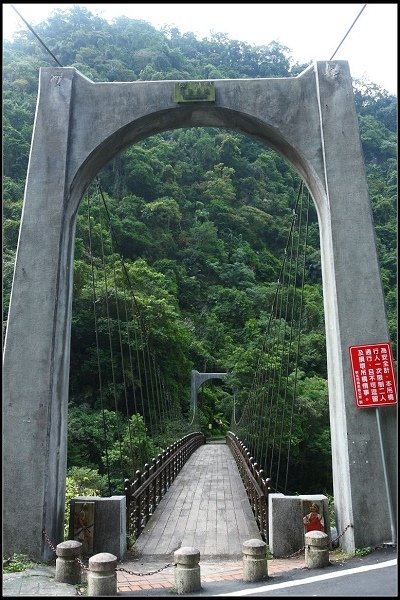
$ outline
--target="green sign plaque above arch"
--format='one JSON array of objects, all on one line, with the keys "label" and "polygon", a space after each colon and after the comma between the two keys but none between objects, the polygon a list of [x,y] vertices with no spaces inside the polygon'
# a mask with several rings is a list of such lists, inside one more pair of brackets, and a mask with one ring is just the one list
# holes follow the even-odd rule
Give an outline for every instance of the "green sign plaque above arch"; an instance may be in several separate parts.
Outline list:
[{"label": "green sign plaque above arch", "polygon": [[183,82],[175,83],[175,100],[177,103],[190,102],[215,102],[215,89],[214,82],[210,81],[187,81]]}]

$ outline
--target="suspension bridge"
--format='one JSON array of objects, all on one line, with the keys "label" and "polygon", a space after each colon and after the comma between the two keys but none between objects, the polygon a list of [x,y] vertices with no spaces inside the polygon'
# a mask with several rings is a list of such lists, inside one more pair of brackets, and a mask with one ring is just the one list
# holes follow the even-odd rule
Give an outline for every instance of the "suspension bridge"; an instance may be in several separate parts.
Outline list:
[{"label": "suspension bridge", "polygon": [[[162,373],[162,362],[157,352],[156,344],[146,323],[145,308],[135,290],[131,275],[120,252],[116,251],[118,246],[108,205],[98,183],[92,196],[86,195],[87,221],[80,226],[87,231],[87,248],[90,258],[91,271],[90,276],[98,376],[98,394],[105,421],[104,404],[105,390],[111,390],[112,404],[116,413],[124,413],[129,426],[125,441],[127,457],[123,457],[123,441],[118,439],[122,482],[128,467],[132,473],[153,457],[144,454],[145,430],[137,430],[139,422],[129,420],[134,415],[139,415],[153,439],[171,443],[181,436],[200,429],[197,394],[202,385],[211,380],[222,380],[229,383],[229,373],[202,373],[192,370],[190,403],[173,401]],[[253,455],[263,459],[258,465],[276,482],[275,490],[287,491],[299,358],[310,199],[301,182],[288,228],[287,242],[282,255],[282,262],[260,348],[257,353],[258,363],[254,368],[251,385],[243,392],[238,386],[238,378],[233,377],[235,394],[232,387],[232,418],[230,427],[250,449]],[[106,458],[111,441],[104,435]],[[110,367],[104,372],[104,352]],[[97,215],[100,227],[94,222],[93,213]],[[94,256],[92,248],[99,248],[98,256]],[[165,439],[165,431],[171,428],[171,433]],[[110,249],[108,256],[104,248]],[[100,363],[103,354],[103,368]]]},{"label": "suspension bridge", "polygon": [[[346,550],[383,543],[394,536],[395,453],[396,435],[393,406],[357,408],[348,348],[384,346],[388,336],[381,283],[349,68],[345,61],[320,61],[295,78],[193,82],[166,81],[94,84],[73,68],[41,68],[39,94],[4,351],[4,414],[3,449],[4,471],[4,546],[7,553],[24,552],[34,557],[49,558],[42,531],[55,541],[61,541],[65,491],[67,410],[69,378],[74,237],[78,208],[90,183],[105,164],[122,149],[154,133],[181,127],[206,126],[231,128],[253,136],[277,149],[297,170],[307,186],[309,195],[300,187],[264,339],[249,393],[243,398],[237,390],[229,440],[253,514],[237,518],[239,538],[256,523],[259,535],[267,538],[266,498],[271,489],[287,491],[293,447],[292,423],[296,407],[297,361],[300,347],[302,287],[310,196],[317,210],[320,232],[327,352],[334,494],[338,530],[345,532],[340,541]],[[211,446],[202,444],[205,454],[200,454],[196,405],[183,412],[181,403],[169,393],[139,302],[123,262],[118,265],[110,226],[111,260],[106,263],[103,234],[92,227],[92,207],[88,201],[89,249],[96,245],[101,252],[99,261],[91,260],[91,284],[96,343],[107,339],[112,315],[116,322],[118,354],[124,357],[122,371],[124,408],[129,424],[123,443],[130,450],[117,461],[128,500],[128,523],[140,540],[152,515],[155,531],[162,528],[161,504],[190,454],[201,466]],[[136,423],[139,434],[132,436],[137,414],[155,437],[161,441],[164,425],[182,424],[174,431],[176,440],[145,465],[145,430]],[[116,412],[121,412],[115,369],[115,342],[109,341],[110,367],[107,389],[114,398]],[[190,533],[182,525],[177,532],[165,520],[164,529],[170,526],[170,545],[161,546],[167,552]],[[225,511],[233,516],[225,528],[231,528],[237,509],[224,492]],[[104,375],[99,371],[100,403],[104,401]],[[225,539],[216,519],[216,536]],[[373,494],[364,483],[374,482]],[[103,201],[101,189],[97,186],[98,201]],[[234,482],[234,499],[240,485]]]},{"label": "suspension bridge", "polygon": [[[91,267],[90,277],[98,370],[98,389],[105,425],[104,443],[110,496],[120,469],[127,502],[128,534],[136,540],[135,552],[156,555],[168,555],[181,545],[196,545],[204,556],[218,553],[239,557],[244,539],[260,537],[268,541],[268,492],[281,490],[287,493],[299,354],[310,201],[301,182],[288,227],[288,238],[283,252],[282,263],[250,391],[244,399],[238,388],[232,397],[232,419],[226,445],[206,445],[199,421],[198,389],[209,380],[228,380],[230,373],[202,373],[192,370],[190,407],[172,401],[163,379],[156,348],[146,324],[146,318],[128,269],[120,252],[116,252],[118,245],[109,207],[98,181],[92,193],[86,193],[86,216],[77,227],[87,233],[86,246]],[[126,412],[127,432],[124,439],[119,439],[119,461],[110,468],[108,454],[112,442],[106,436],[110,430],[109,415],[104,409],[104,388],[113,390],[115,414]],[[153,440],[163,439],[172,444],[155,458],[146,453],[147,429]],[[108,355],[109,372],[104,374],[99,358],[105,350]],[[261,457],[260,465],[250,454]],[[183,437],[178,441],[173,437],[179,433]],[[171,486],[167,499],[162,499]],[[146,426],[138,429],[140,423]]]}]

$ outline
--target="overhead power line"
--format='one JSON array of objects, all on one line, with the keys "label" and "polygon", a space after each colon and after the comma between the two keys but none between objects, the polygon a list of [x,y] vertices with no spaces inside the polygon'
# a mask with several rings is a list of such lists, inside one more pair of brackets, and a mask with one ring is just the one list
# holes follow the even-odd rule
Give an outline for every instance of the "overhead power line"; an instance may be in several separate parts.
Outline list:
[{"label": "overhead power line", "polygon": [[332,60],[336,54],[342,44],[348,35],[358,19],[365,8],[366,8],[367,4],[364,4],[362,8],[345,35],[338,46],[333,54],[330,58],[329,60]]}]

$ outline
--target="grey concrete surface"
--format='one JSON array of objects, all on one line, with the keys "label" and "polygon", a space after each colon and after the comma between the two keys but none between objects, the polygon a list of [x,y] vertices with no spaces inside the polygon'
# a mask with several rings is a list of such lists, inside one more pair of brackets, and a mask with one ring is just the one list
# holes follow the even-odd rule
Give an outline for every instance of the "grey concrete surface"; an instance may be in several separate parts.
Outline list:
[{"label": "grey concrete surface", "polygon": [[15,573],[3,573],[3,577],[2,596],[6,597],[11,596],[73,596],[78,595],[76,586],[71,584],[61,583],[55,581],[55,567],[42,565],[35,568]]},{"label": "grey concrete surface", "polygon": [[74,525],[75,503],[83,502],[93,502],[95,506],[94,513],[94,517],[93,554],[108,552],[115,555],[119,560],[123,557],[127,549],[126,508],[126,496],[113,496],[106,498],[94,496],[78,496],[71,499],[70,508],[69,539],[74,539]]},{"label": "grey concrete surface", "polygon": [[227,373],[200,373],[196,370],[191,370],[191,406],[193,413],[193,418],[197,411],[197,404],[198,390],[205,381],[215,379],[225,380]]},{"label": "grey concrete surface", "polygon": [[322,513],[324,520],[324,525],[330,544],[331,534],[329,525],[329,517],[328,500],[326,496],[321,494],[300,494],[296,496],[286,496],[280,493],[269,493],[268,498],[269,547],[272,554],[276,557],[283,557],[293,553],[304,547],[304,530],[303,517],[305,516],[303,504],[306,500],[310,502],[317,502],[322,505]]}]

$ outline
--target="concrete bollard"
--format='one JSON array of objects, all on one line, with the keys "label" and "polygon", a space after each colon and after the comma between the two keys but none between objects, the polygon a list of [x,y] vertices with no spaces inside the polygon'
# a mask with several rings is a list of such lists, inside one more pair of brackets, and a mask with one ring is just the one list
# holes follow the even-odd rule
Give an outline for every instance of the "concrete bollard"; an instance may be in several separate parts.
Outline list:
[{"label": "concrete bollard", "polygon": [[104,552],[95,555],[89,558],[89,569],[87,577],[88,584],[87,595],[90,596],[113,596],[117,595],[117,577],[116,573],[117,557],[112,554]]},{"label": "concrete bollard", "polygon": [[56,550],[56,566],[55,581],[63,583],[74,584],[81,583],[81,567],[76,558],[80,558],[82,553],[82,543],[74,540],[67,540],[57,545]]},{"label": "concrete bollard", "polygon": [[267,544],[263,541],[259,539],[250,539],[242,543],[243,561],[243,580],[247,582],[254,582],[267,579],[268,577],[268,569],[266,553],[267,548]]},{"label": "concrete bollard", "polygon": [[201,590],[200,571],[199,561],[200,559],[200,551],[193,547],[182,547],[174,552],[174,561],[176,565],[175,570],[175,586],[178,594],[188,593]]},{"label": "concrete bollard", "polygon": [[329,565],[328,535],[321,531],[315,530],[316,531],[311,531],[305,534],[305,557],[306,567],[310,569],[325,567]]}]

